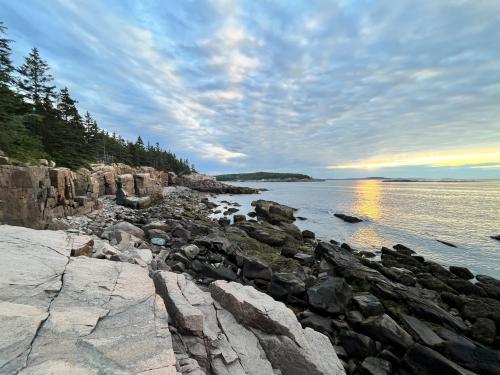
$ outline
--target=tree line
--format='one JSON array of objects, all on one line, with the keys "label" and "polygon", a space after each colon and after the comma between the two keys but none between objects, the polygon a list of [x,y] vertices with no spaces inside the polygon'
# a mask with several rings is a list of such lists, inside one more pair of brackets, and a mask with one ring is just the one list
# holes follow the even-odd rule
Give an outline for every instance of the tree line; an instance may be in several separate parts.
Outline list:
[{"label": "tree line", "polygon": [[53,160],[59,165],[71,168],[88,167],[92,162],[125,163],[134,166],[151,166],[163,171],[173,171],[179,174],[186,174],[194,171],[194,166],[186,159],[179,158],[172,152],[162,149],[158,143],[145,145],[140,135],[134,143],[114,133],[110,134],[100,127],[88,111],[82,117],[77,108],[77,101],[71,96],[67,86],[57,91],[48,63],[41,57],[37,48],[32,48],[21,66],[15,68],[11,56],[11,45],[13,41],[6,36],[7,29],[0,20],[0,150],[10,157],[27,162],[33,162],[43,158]]}]

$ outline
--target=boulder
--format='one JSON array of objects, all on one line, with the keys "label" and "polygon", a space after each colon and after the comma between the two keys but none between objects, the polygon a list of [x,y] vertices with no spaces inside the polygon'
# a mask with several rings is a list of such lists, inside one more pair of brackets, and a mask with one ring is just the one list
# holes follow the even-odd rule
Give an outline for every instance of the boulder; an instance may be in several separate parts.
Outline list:
[{"label": "boulder", "polygon": [[408,331],[412,335],[415,340],[420,342],[427,346],[431,347],[435,347],[443,344],[443,340],[425,323],[414,317],[404,314],[400,314],[401,320]]},{"label": "boulder", "polygon": [[300,318],[300,322],[303,327],[309,327],[313,329],[326,335],[334,336],[334,328],[332,322],[332,318],[324,317],[320,315],[308,312],[300,314],[306,317]]},{"label": "boulder", "polygon": [[303,231],[302,232],[302,237],[305,239],[315,239],[315,233],[309,230],[305,230]]},{"label": "boulder", "polygon": [[403,349],[407,349],[414,343],[412,337],[389,316],[385,314],[382,315],[368,318],[360,324],[360,330],[369,336],[376,339],[381,342],[387,344]]},{"label": "boulder", "polygon": [[191,245],[186,245],[182,247],[181,246],[181,251],[186,257],[190,259],[194,259],[200,252],[200,248],[197,246],[193,244],[189,244]]},{"label": "boulder", "polygon": [[233,220],[235,224],[238,223],[246,221],[246,216],[244,215],[234,215],[233,218]]},{"label": "boulder", "polygon": [[124,221],[117,223],[110,226],[106,228],[101,236],[101,237],[110,239],[108,237],[112,235],[113,232],[118,231],[122,231],[130,234],[138,238],[143,239],[145,238],[145,234],[143,230],[132,224],[128,222]]},{"label": "boulder", "polygon": [[132,174],[123,174],[117,176],[117,182],[118,186],[124,190],[128,196],[131,196],[135,194],[134,178]]},{"label": "boulder", "polygon": [[249,279],[255,279],[270,280],[272,275],[272,271],[267,264],[255,258],[245,258],[243,262],[243,276]]},{"label": "boulder", "polygon": [[384,308],[382,304],[378,298],[371,294],[367,294],[365,295],[359,295],[352,297],[355,303],[361,311],[366,317],[375,315],[379,315],[384,313]]},{"label": "boulder", "polygon": [[290,295],[302,295],[305,291],[305,285],[304,281],[294,274],[290,273],[274,273],[271,278],[268,288],[268,293],[275,298],[283,300]]},{"label": "boulder", "polygon": [[160,271],[155,273],[153,278],[157,291],[164,300],[169,314],[176,323],[177,328],[185,332],[195,335],[202,335],[204,326],[204,317],[202,312],[197,308],[192,305],[183,293],[182,289],[185,284],[185,280],[183,275],[179,275],[166,271]]},{"label": "boulder", "polygon": [[258,217],[272,224],[287,223],[291,223],[295,220],[294,213],[295,209],[272,201],[258,200],[251,203],[255,207],[255,211]]},{"label": "boulder", "polygon": [[364,221],[356,217],[340,213],[335,213],[334,216],[346,222],[351,223],[358,223]]},{"label": "boulder", "polygon": [[393,246],[394,250],[395,250],[400,253],[406,255],[410,255],[415,254],[415,251],[402,244],[397,244]]},{"label": "boulder", "polygon": [[347,284],[343,278],[329,276],[318,278],[318,279],[314,286],[310,287],[307,292],[311,306],[329,313],[340,313],[344,311],[347,305],[352,300],[352,289],[349,284]]},{"label": "boulder", "polygon": [[460,278],[466,280],[470,280],[474,278],[474,276],[470,270],[464,267],[450,266],[449,269],[451,273]]},{"label": "boulder", "polygon": [[496,335],[496,325],[494,321],[490,319],[486,318],[478,318],[474,323],[471,328],[471,337],[481,343],[488,345],[492,345],[495,339]]},{"label": "boulder", "polygon": [[91,236],[76,235],[78,236],[72,235],[69,238],[69,245],[71,249],[71,256],[77,257],[80,256],[85,256],[89,257],[92,256],[93,250],[94,241]]},{"label": "boulder", "polygon": [[451,375],[473,375],[473,373],[461,367],[455,363],[449,360],[437,352],[429,348],[419,344],[416,344],[408,350],[403,359],[404,367],[412,373],[427,375],[440,375],[444,374]]},{"label": "boulder", "polygon": [[388,361],[381,358],[372,357],[368,357],[360,364],[360,375],[388,375],[392,374],[392,364]]},{"label": "boulder", "polygon": [[365,335],[357,333],[353,331],[347,330],[342,330],[339,335],[339,339],[347,354],[351,357],[360,358],[364,358],[376,354],[377,352],[375,341],[369,337]]},{"label": "boulder", "polygon": [[299,252],[300,253],[296,253],[293,257],[293,259],[297,260],[303,265],[311,265],[313,264],[315,259],[313,255]]},{"label": "boulder", "polygon": [[200,273],[207,277],[215,279],[220,279],[224,280],[235,281],[237,277],[236,273],[229,267],[221,265],[215,267],[207,263],[201,263],[201,269]]},{"label": "boulder", "polygon": [[219,280],[212,283],[209,289],[213,298],[220,303],[223,308],[227,310],[244,326],[252,327],[273,367],[281,370],[283,374],[292,375],[301,375],[306,373],[311,375],[322,374],[346,374],[329,339],[320,333],[308,328],[302,329],[294,314],[283,304],[274,300],[269,296],[250,287],[233,282],[229,283]]},{"label": "boulder", "polygon": [[455,332],[445,328],[438,328],[437,332],[443,339],[445,341],[441,348],[448,358],[452,360],[461,366],[478,374],[495,375],[500,373],[500,354],[498,351],[492,350],[480,345],[465,337],[460,335]]}]

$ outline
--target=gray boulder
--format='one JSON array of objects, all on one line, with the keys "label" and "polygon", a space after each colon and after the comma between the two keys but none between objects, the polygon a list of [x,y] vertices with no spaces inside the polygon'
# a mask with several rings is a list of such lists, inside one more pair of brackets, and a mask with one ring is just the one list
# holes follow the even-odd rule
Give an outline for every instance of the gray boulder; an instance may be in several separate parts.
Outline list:
[{"label": "gray boulder", "polygon": [[307,292],[309,299],[309,303],[314,307],[329,313],[340,313],[344,311],[347,305],[352,300],[352,289],[349,284],[347,284],[343,278],[329,276],[318,278],[315,285],[309,288]]},{"label": "gray boulder", "polygon": [[360,324],[360,330],[364,333],[373,338],[386,344],[393,345],[398,348],[407,349],[414,343],[412,337],[389,316],[385,314],[375,317],[370,317]]}]

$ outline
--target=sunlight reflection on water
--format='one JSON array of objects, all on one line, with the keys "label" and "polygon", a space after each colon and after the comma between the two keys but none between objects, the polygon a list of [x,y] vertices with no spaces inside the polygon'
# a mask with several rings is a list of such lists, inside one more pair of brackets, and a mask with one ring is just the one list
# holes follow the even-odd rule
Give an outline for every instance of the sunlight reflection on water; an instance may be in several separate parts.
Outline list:
[{"label": "sunlight reflection on water", "polygon": [[[250,204],[254,199],[270,199],[297,208],[296,216],[304,216],[308,220],[295,223],[301,228],[314,231],[318,237],[326,240],[333,239],[348,243],[353,247],[363,250],[379,250],[381,246],[390,247],[397,243],[403,243],[427,258],[449,265],[461,265],[470,268],[474,271],[500,277],[500,241],[493,240],[489,236],[500,234],[500,181],[456,182],[385,182],[378,180],[359,180],[355,181],[333,181],[302,183],[265,183],[257,182],[235,183],[244,186],[268,188],[269,190],[258,195],[218,196],[215,201],[227,200],[240,203],[240,213],[247,213],[253,210]],[[332,216],[337,211],[362,218],[364,222],[357,224],[346,223]],[[438,239],[453,243],[459,247],[448,247],[436,241]]]}]

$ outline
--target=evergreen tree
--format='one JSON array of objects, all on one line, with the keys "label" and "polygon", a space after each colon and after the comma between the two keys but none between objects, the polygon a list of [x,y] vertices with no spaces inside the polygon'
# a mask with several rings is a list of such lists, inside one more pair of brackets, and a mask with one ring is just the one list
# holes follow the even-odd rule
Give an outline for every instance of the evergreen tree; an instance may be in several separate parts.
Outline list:
[{"label": "evergreen tree", "polygon": [[11,58],[11,50],[10,43],[13,41],[4,37],[7,29],[0,20],[0,85],[4,85],[6,86],[10,85],[13,81],[12,73],[15,70]]},{"label": "evergreen tree", "polygon": [[57,109],[62,120],[69,124],[71,124],[81,119],[76,106],[77,101],[71,98],[69,91],[67,87],[61,89],[58,98]]},{"label": "evergreen tree", "polygon": [[49,65],[40,56],[37,48],[33,48],[30,53],[25,59],[24,63],[18,70],[20,77],[17,82],[17,86],[26,99],[28,100],[38,108],[42,106],[42,101],[51,101],[54,97],[54,93],[55,86],[51,85],[53,78],[49,72]]}]

